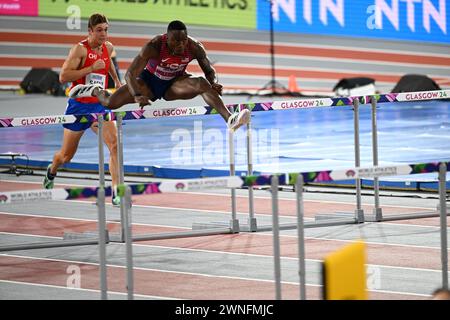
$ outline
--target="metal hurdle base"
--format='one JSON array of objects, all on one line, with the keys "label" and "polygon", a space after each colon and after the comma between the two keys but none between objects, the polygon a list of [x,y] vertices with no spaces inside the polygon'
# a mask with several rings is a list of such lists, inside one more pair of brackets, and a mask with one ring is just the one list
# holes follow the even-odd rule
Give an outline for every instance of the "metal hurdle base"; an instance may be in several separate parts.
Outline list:
[{"label": "metal hurdle base", "polygon": [[[382,208],[377,208],[373,210],[373,214],[364,216],[367,222],[375,222],[392,221],[399,220],[418,219],[425,218],[440,217],[440,208],[438,204],[436,207],[436,211],[427,211],[419,212],[404,214],[393,214],[386,216],[382,216]],[[446,206],[447,217],[450,215],[450,207],[448,203]]]},{"label": "metal hurdle base", "polygon": [[[321,221],[309,222],[304,222],[304,228],[326,227],[331,226],[336,226],[350,224],[358,224],[357,220],[353,217],[341,217],[343,218],[338,217],[332,218],[330,217]],[[293,230],[297,229],[297,223],[279,223],[279,230]],[[265,232],[274,230],[272,225],[264,225],[262,226],[258,226],[256,230],[251,230],[251,232]],[[242,227],[242,231],[250,231],[243,228]]]},{"label": "metal hurdle base", "polygon": [[[400,214],[385,216],[382,217],[374,215],[370,215],[366,216],[366,221],[369,222],[377,222],[390,221],[401,220],[416,219],[427,218],[438,217],[440,216],[439,211],[435,211],[437,212],[421,212],[405,214]],[[447,216],[450,216],[450,213],[447,208]]]},{"label": "metal hurdle base", "polygon": [[[333,226],[351,224],[356,224],[364,222],[364,215],[363,210],[355,210],[355,213],[342,212],[319,214],[315,216],[315,222],[304,222],[305,228]],[[241,225],[240,230],[244,232],[261,232],[272,231],[273,229],[272,225],[262,225],[258,227],[256,217],[251,220],[249,218],[249,225]],[[297,229],[297,223],[279,223],[279,230],[290,230]]]},{"label": "metal hurdle base", "polygon": [[228,233],[239,233],[241,230],[240,226],[239,221],[238,219],[232,219],[234,220],[230,220],[228,224],[225,222],[221,222],[201,223],[193,223],[192,226],[192,230],[211,230],[216,231],[217,228],[227,229],[231,232]]},{"label": "metal hurdle base", "polygon": [[[63,236],[64,241],[65,240],[71,240],[88,239],[97,240],[98,242],[99,237],[99,233],[95,231],[87,231],[89,232],[77,233],[65,232]],[[110,235],[108,231],[109,230],[105,230],[106,238],[106,243],[110,242]]]},{"label": "metal hurdle base", "polygon": [[241,227],[241,231],[246,232],[256,232],[258,231],[257,220],[256,218],[249,218],[248,221],[247,225],[242,225]]},{"label": "metal hurdle base", "polygon": [[[132,242],[139,241],[160,240],[167,239],[171,239],[192,237],[207,236],[211,235],[226,234],[233,234],[231,228],[224,228],[219,227],[215,228],[203,229],[181,232],[170,232],[164,233],[150,234],[136,235],[132,237]],[[124,241],[120,235],[121,234],[111,234],[110,239],[111,242],[123,243]]]},{"label": "metal hurdle base", "polygon": [[353,220],[355,224],[356,223],[364,223],[365,219],[364,218],[364,211],[360,209],[356,209],[354,213],[348,212],[323,213],[315,215],[315,221],[318,222],[322,222],[326,220]]},{"label": "metal hurdle base", "polygon": [[231,220],[228,225],[226,222],[197,223],[193,223],[192,228],[194,230],[202,230],[214,228],[229,228],[231,232],[229,233],[250,232],[255,232],[259,231],[257,225],[257,218],[247,218],[247,224],[240,224],[239,219]]},{"label": "metal hurdle base", "polygon": [[18,244],[14,245],[0,246],[0,252],[13,251],[23,250],[40,249],[52,248],[65,247],[75,246],[88,245],[98,245],[98,238],[91,238],[87,239],[83,239],[52,241],[34,243],[30,243]]},{"label": "metal hurdle base", "polygon": [[[137,241],[158,240],[169,239],[182,238],[203,236],[223,234],[230,234],[239,233],[240,229],[238,220],[231,220],[229,224],[223,222],[203,223],[194,223],[192,227],[192,231],[176,232],[169,232],[152,234],[148,234],[136,235],[132,237],[132,242]],[[121,243],[125,242],[124,237],[119,233],[111,233],[109,236],[109,241]]]}]

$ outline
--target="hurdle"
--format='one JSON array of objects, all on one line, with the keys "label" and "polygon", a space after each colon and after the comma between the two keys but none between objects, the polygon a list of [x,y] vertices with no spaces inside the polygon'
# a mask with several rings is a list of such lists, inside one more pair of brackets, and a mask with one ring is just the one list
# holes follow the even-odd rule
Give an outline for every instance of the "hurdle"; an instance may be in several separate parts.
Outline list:
[{"label": "hurdle", "polygon": [[[107,299],[106,258],[106,245],[109,241],[106,231],[106,224],[105,207],[100,204],[98,207],[98,229],[99,239],[95,234],[87,235],[82,239],[64,239],[57,241],[45,241],[41,242],[17,244],[0,246],[0,252],[37,249],[66,247],[90,245],[99,245],[101,299]],[[22,203],[32,201],[39,201],[77,199],[96,197],[104,200],[105,191],[101,188],[90,188],[77,188],[32,190],[8,192],[0,192],[0,195],[3,200],[0,204]]]},{"label": "hurdle", "polygon": [[[247,103],[225,105],[230,110],[246,108],[253,112],[268,111],[278,111],[288,109],[298,109],[332,107],[353,106],[354,113],[355,167],[360,166],[359,143],[359,112],[360,104],[373,104],[372,132],[373,140],[373,163],[376,167],[378,161],[377,157],[376,120],[376,103],[381,103],[407,101],[418,101],[448,99],[450,95],[450,90],[403,93],[393,93],[368,96],[307,99],[283,101]],[[425,213],[420,213],[416,215],[407,215],[383,217],[379,202],[379,195],[378,178],[374,178],[375,209],[373,215],[365,215],[361,207],[361,181],[356,178],[355,183],[356,207],[353,213],[340,213],[320,214],[316,215],[317,222],[324,220],[349,220],[355,223],[362,223],[366,219],[370,221],[379,221],[387,219],[406,218],[417,218],[433,216],[437,216],[437,212]],[[109,121],[122,119],[126,121],[144,119],[166,117],[179,117],[218,114],[212,106],[195,106],[193,107],[161,108],[154,108],[147,110],[140,110],[116,112],[110,112],[105,115]],[[232,216],[229,223],[225,222],[201,224],[193,223],[192,230],[213,227],[221,227],[229,225],[233,232],[246,231],[254,232],[267,230],[266,226],[259,226],[255,217],[253,187],[248,187],[249,207],[247,225],[240,225],[239,221],[236,216],[235,204],[236,200],[235,190],[231,192]],[[86,115],[63,115],[43,117],[37,120],[33,118],[6,118],[0,119],[0,127],[7,127],[84,122],[89,121],[97,121],[99,114],[88,114]],[[253,169],[251,131],[251,122],[247,126],[247,175],[253,175]],[[230,143],[230,175],[235,172],[233,139],[229,139]],[[123,227],[118,237],[123,242]],[[293,225],[285,227],[293,228]]]},{"label": "hurdle", "polygon": [[[154,234],[134,236],[132,240],[137,241],[163,239],[175,237],[186,237],[230,233],[239,233],[239,222],[236,217],[236,201],[235,188],[231,187],[231,196],[232,206],[231,219],[228,225],[219,223],[203,224],[198,228],[194,222],[192,231],[187,231],[183,233],[171,233],[155,235]],[[123,154],[123,128],[122,126],[123,114],[118,112],[116,116],[117,123],[118,145],[119,184],[124,184]],[[120,213],[121,211],[121,232],[118,234],[110,234],[111,241],[118,242],[124,242],[125,229],[126,223],[124,219],[127,209],[121,200]],[[230,150],[233,150],[230,154],[230,172],[231,176],[234,176],[234,157],[232,156],[234,152],[233,133],[229,130],[230,142]],[[190,183],[187,179],[185,183]]]},{"label": "hurdle", "polygon": [[[392,102],[419,101],[416,99],[411,99],[411,96],[415,97],[419,95],[422,101],[437,99],[450,99],[450,90],[443,90],[441,91],[435,91],[393,94],[381,96],[368,96],[365,101],[371,105],[371,120],[372,142],[372,159],[374,167],[378,165],[378,146],[377,123],[377,104],[381,102]],[[432,212],[428,211],[424,212],[419,212],[404,214],[391,214],[388,216],[383,216],[383,212],[380,203],[379,182],[377,177],[373,177],[374,203],[373,213],[366,216],[367,221],[372,222],[392,221],[436,217],[440,217],[440,212],[442,205],[438,203],[436,207],[436,211]],[[440,184],[442,177],[438,174],[439,191],[441,188]],[[447,216],[450,212],[447,207]],[[444,185],[446,180],[444,175]]]},{"label": "hurdle", "polygon": [[[127,187],[121,186],[121,190],[120,195],[122,196],[123,200],[124,208],[130,208],[129,204],[131,200],[126,200],[130,198],[132,193],[131,191],[127,191]],[[124,235],[123,233],[124,241],[130,243],[133,241],[137,241],[140,239],[133,237],[130,232],[127,237],[125,233],[126,231],[124,230]],[[291,182],[295,180],[292,178],[296,175],[291,176],[291,174],[282,174],[280,175],[279,176],[281,180],[284,176],[285,181],[284,184],[287,181]],[[127,254],[127,263],[132,263],[132,253],[130,249]],[[364,177],[370,177],[370,174],[366,172],[356,176],[357,178]],[[189,236],[195,236],[199,235],[195,232],[189,232],[188,234],[184,235],[180,235],[180,237]],[[131,219],[127,220],[129,221],[123,221],[124,226],[131,225]],[[172,238],[178,235],[168,234],[163,236],[165,237],[164,238]],[[253,186],[263,185],[265,184],[259,184],[255,183],[257,184],[249,184],[251,185],[243,184],[246,186],[251,186],[253,189]],[[132,282],[132,275],[127,274],[128,280],[128,281]],[[142,240],[161,239],[163,238],[143,238]],[[97,121],[101,122],[100,117],[103,115],[98,115]],[[309,182],[313,181],[315,180],[313,180],[309,178],[304,181]],[[95,238],[96,242],[91,244],[98,244],[99,240]],[[126,216],[131,218],[130,211],[126,215]],[[302,189],[303,185],[296,189],[299,191]],[[444,188],[445,186],[445,176],[444,179],[440,178],[440,182],[442,179],[444,182]],[[26,198],[32,198],[32,195],[28,196],[23,196]],[[331,170],[329,171],[325,171],[323,172],[327,172],[330,176]],[[123,115],[119,114],[117,118],[118,119]],[[324,226],[331,225],[326,223],[322,225]],[[249,180],[250,178],[254,178],[256,177],[250,176],[248,176]],[[308,226],[307,222],[303,227],[308,227]],[[352,220],[351,223],[355,223],[355,220]],[[99,134],[99,138],[103,137],[101,136],[103,135]],[[334,176],[332,180],[336,180],[336,176],[335,178]],[[331,181],[325,179],[321,181]],[[236,188],[239,186],[234,186],[231,188]],[[132,284],[129,288],[133,289]],[[340,220],[339,223],[338,223],[334,225],[341,224]],[[42,199],[44,199],[45,198],[43,194]],[[317,171],[312,173],[317,174]],[[184,183],[188,180],[183,180]],[[420,173],[418,172],[411,172],[414,173]],[[443,202],[445,203],[445,197]],[[262,231],[260,228],[258,231]],[[8,249],[7,249],[3,251],[8,251]],[[404,172],[407,173],[412,173],[410,172]],[[201,231],[199,234],[202,235]],[[436,172],[434,171],[429,171],[432,172]],[[320,181],[321,180],[316,180],[316,181]],[[439,207],[442,208],[442,205]],[[100,170],[99,168],[99,172],[100,174]],[[445,196],[445,192],[444,190],[444,194]],[[61,198],[57,198],[55,199],[59,199]],[[442,203],[442,199],[440,202]],[[297,224],[297,228],[299,228],[298,226]],[[279,226],[280,228],[283,226]],[[128,258],[129,257],[131,257],[131,259]],[[281,298],[281,294],[280,292],[280,296]],[[44,190],[41,191],[45,192]],[[99,192],[99,190],[96,191]],[[121,242],[123,242],[122,239]],[[123,162],[122,165],[123,167]],[[390,168],[392,167],[387,167]],[[386,175],[388,174],[383,174]],[[104,185],[104,180],[103,183]],[[335,224],[330,224],[333,225]],[[100,234],[100,229],[99,232]],[[69,243],[68,241],[67,244]],[[77,245],[79,244],[74,244]],[[130,294],[129,297],[130,299]]]},{"label": "hurdle", "polygon": [[[124,242],[126,247],[127,273],[128,298],[133,299],[132,246],[132,241],[173,238],[232,233],[239,233],[239,222],[236,218],[236,202],[235,188],[242,186],[242,181],[234,177],[234,154],[233,133],[229,130],[230,140],[230,171],[232,175],[226,182],[230,181],[230,185],[234,207],[229,226],[224,228],[216,227],[190,231],[176,234],[172,233],[154,235],[138,235],[133,237],[131,231],[131,192],[128,186],[124,186],[123,153],[123,140],[122,119],[133,120],[146,118],[143,111],[97,113],[76,115],[60,115],[43,117],[38,121],[31,117],[19,118],[6,118],[0,119],[0,127],[14,127],[31,125],[42,125],[98,121],[99,125],[98,133],[99,159],[99,188],[77,188],[27,191],[10,193],[2,193],[2,198],[7,199],[6,203],[25,201],[42,200],[56,200],[97,197],[97,204],[99,220],[97,232],[71,233],[65,233],[62,241],[58,241],[0,246],[0,252],[7,251],[89,245],[99,245],[101,292],[101,299],[107,299],[106,264],[106,244],[112,242]],[[121,198],[120,213],[120,229],[119,234],[109,234],[106,228],[105,196],[113,194],[111,188],[105,188],[103,141],[102,131],[104,118],[108,121],[117,120],[119,183],[121,187],[119,194]],[[214,108],[190,107],[185,109],[190,114],[214,114]],[[197,181],[178,180],[178,184],[192,184],[191,190]],[[208,183],[212,183],[212,187],[216,187],[213,182],[218,180],[206,178],[205,182],[208,189]],[[148,117],[158,117],[158,112],[146,112]],[[173,114],[170,112],[162,114]]]},{"label": "hurdle", "polygon": [[[331,181],[348,180],[356,178],[370,178],[384,176],[391,176],[407,174],[418,174],[416,168],[424,166],[427,172],[438,172],[439,176],[439,205],[441,250],[442,280],[442,287],[448,288],[448,261],[447,228],[446,195],[446,174],[450,169],[450,162],[442,162],[438,163],[416,164],[407,165],[391,166],[358,167],[341,170],[331,170],[323,171],[321,176],[323,181]],[[304,183],[311,180],[311,174],[317,174],[317,172],[305,172],[307,173],[289,174],[289,183],[296,185],[297,220],[298,256],[299,292],[299,296],[301,300],[306,300],[306,282],[305,253],[305,241],[304,228],[308,227],[304,220],[303,191]],[[272,211],[273,229],[272,227],[273,242],[274,264],[275,300],[282,300],[281,277],[280,236],[281,225],[279,223],[278,196],[278,190],[279,182],[284,180],[283,175],[278,177],[276,176],[271,176]]]},{"label": "hurdle", "polygon": [[[305,260],[305,242],[304,229],[310,227],[342,225],[342,221],[326,222],[320,225],[304,223],[303,188],[305,182],[316,181],[330,181],[351,180],[357,178],[368,178],[384,176],[390,176],[419,173],[416,168],[423,167],[429,172],[439,172],[440,182],[439,196],[440,200],[441,232],[441,254],[443,283],[448,282],[447,269],[448,265],[446,231],[445,198],[446,194],[445,175],[450,169],[450,162],[432,163],[391,166],[363,167],[356,167],[345,169],[268,175],[246,176],[241,177],[233,176],[215,178],[193,179],[186,179],[171,181],[166,181],[143,185],[126,185],[128,191],[126,195],[127,201],[131,201],[130,194],[152,194],[164,192],[178,192],[199,190],[205,188],[236,188],[244,186],[270,186],[272,203],[272,224],[274,259],[275,299],[282,299],[281,280],[280,231],[282,227],[279,222],[278,197],[278,185],[296,185],[297,221],[298,250],[299,280],[300,299],[306,300],[306,290],[305,281],[306,277]],[[135,241],[169,239],[207,235],[212,235],[208,232],[207,234],[191,231],[187,232],[167,233],[139,236],[127,237],[126,242],[130,245]],[[128,254],[127,267],[129,279],[132,279],[132,256]],[[127,284],[129,298],[133,299],[132,284]],[[121,191],[126,187],[121,186]],[[131,208],[128,214],[131,214]]]},{"label": "hurdle", "polygon": [[[140,110],[116,112],[110,112],[105,115],[105,118],[110,121],[117,120],[118,138],[118,143],[121,138],[121,120],[133,120],[166,117],[173,117],[217,114],[216,110],[210,106],[199,106],[195,107],[159,108],[148,110]],[[336,107],[348,105],[352,103],[353,99],[349,98],[325,98],[323,99],[316,99],[296,100],[292,102],[281,101],[241,104],[231,104],[226,106],[229,110],[233,110],[247,108],[253,112],[265,111],[282,110],[285,108],[284,104],[291,103],[297,108]],[[256,219],[254,215],[254,206],[253,187],[249,187],[249,209],[248,225],[239,226],[239,221],[236,216],[236,195],[235,190],[231,189],[231,202],[232,208],[230,223],[218,222],[203,224],[193,224],[192,230],[205,229],[215,229],[225,226],[225,229],[230,229],[236,233],[240,231],[261,231],[265,228],[258,228]],[[33,125],[50,124],[73,123],[79,122],[97,121],[100,114],[86,114],[78,115],[48,116]],[[247,127],[247,175],[253,175],[251,135],[251,123]],[[0,126],[5,127],[26,126],[30,119],[26,118],[6,118],[0,120]],[[232,135],[229,132],[230,166],[230,174],[234,176],[235,172],[234,153],[235,153]],[[112,235],[113,241],[124,241],[124,227],[122,226],[119,235]],[[118,154],[121,150],[123,144],[119,143]],[[123,221],[123,210],[121,207],[121,221]],[[119,155],[118,159],[124,159]]]},{"label": "hurdle", "polygon": [[[359,101],[360,97],[350,97],[348,98],[328,98],[310,99],[294,100],[287,102],[277,102],[256,104],[252,111],[284,110],[287,103],[295,108],[303,109],[307,108],[330,107],[337,107],[353,105],[354,115],[354,133],[355,167],[360,167],[359,132]],[[316,216],[316,222],[307,224],[308,227],[314,227],[331,226],[343,224],[364,223],[364,213],[362,209],[361,194],[361,183],[360,179],[355,179],[356,195],[356,207],[353,215],[348,213],[324,214],[320,214]],[[258,226],[256,218],[254,216],[254,200],[253,187],[249,187],[249,210],[248,225],[241,228],[245,231],[255,232],[260,231],[271,231],[273,226],[267,225]],[[247,148],[248,170],[249,175],[253,175],[252,148],[251,133],[247,133]],[[280,230],[286,230],[299,228],[296,223],[284,223],[279,225]],[[248,131],[250,131],[250,122],[248,126]]]},{"label": "hurdle", "polygon": [[[107,236],[104,200],[105,194],[105,188],[101,187],[44,189],[8,192],[0,192],[1,205],[43,200],[64,200],[97,197],[98,223],[98,229],[99,239],[94,233],[86,234],[79,234],[80,239],[69,239],[65,237],[61,240],[0,246],[0,252],[36,249],[66,247],[88,245],[99,245],[99,250],[101,293],[101,299],[107,299],[106,251],[106,244],[113,242]],[[197,190],[204,188],[234,188],[243,186],[243,180],[235,176],[224,177],[171,181],[157,183],[130,185],[119,185],[118,193],[123,201],[125,210],[124,216],[124,238],[126,254],[127,276],[127,287],[128,299],[133,299],[133,264],[132,241],[153,239],[151,236],[142,236],[133,237],[131,227],[132,223],[131,216],[131,194],[148,194],[166,192],[177,192]],[[155,235],[154,239],[163,238],[172,238],[190,236],[206,235],[206,232],[194,232],[189,235],[182,233],[178,235],[166,233],[160,237]],[[102,119],[99,123],[101,129]],[[104,183],[104,179],[100,180]]]},{"label": "hurdle", "polygon": [[103,115],[98,115],[98,122],[99,165],[99,187],[95,189],[93,188],[72,188],[64,189],[36,190],[13,192],[3,194],[4,199],[2,203],[7,203],[24,202],[42,200],[61,200],[83,198],[97,197],[98,219],[98,229],[96,233],[85,233],[82,237],[78,237],[74,234],[70,234],[64,233],[63,240],[57,241],[50,241],[2,246],[0,246],[0,252],[7,251],[38,249],[90,245],[99,245],[100,288],[101,298],[103,300],[107,299],[106,257],[106,244],[110,242],[106,225],[105,200],[104,154],[103,153]]},{"label": "hurdle", "polygon": [[[373,165],[378,167],[378,151],[377,128],[376,113],[377,103],[383,103],[411,101],[420,101],[450,99],[450,90],[433,91],[383,94],[372,96],[362,96],[335,98],[311,99],[293,100],[286,102],[279,102],[255,104],[253,111],[258,111],[283,110],[288,103],[291,108],[305,109],[305,108],[353,106],[355,168],[360,166],[359,112],[360,105],[372,104],[372,137]],[[380,206],[380,200],[378,177],[374,177],[374,198],[375,206],[373,214],[366,216],[362,208],[361,178],[355,179],[355,185],[356,207],[353,213],[342,212],[316,215],[316,220],[317,226],[322,226],[324,221],[330,221],[334,226],[334,223],[363,223],[366,219],[370,222],[375,222],[433,217],[438,217],[440,212],[421,212],[412,214],[392,215],[382,218],[382,210]],[[257,226],[257,222],[254,218],[253,206],[249,204],[249,227],[240,228],[246,231],[270,231],[271,226]],[[295,229],[296,225],[292,223],[290,224],[281,224],[280,229]],[[253,204],[253,190],[249,190],[249,203]],[[251,156],[251,140],[247,145],[247,155]],[[249,168],[251,163],[249,159]]]}]

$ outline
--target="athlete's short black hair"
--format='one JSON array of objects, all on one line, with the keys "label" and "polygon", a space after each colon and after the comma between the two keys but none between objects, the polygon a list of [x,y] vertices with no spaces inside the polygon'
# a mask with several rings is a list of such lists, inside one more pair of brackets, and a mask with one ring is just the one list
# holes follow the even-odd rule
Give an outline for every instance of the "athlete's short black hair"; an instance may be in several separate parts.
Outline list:
[{"label": "athlete's short black hair", "polygon": [[173,20],[175,21],[171,21],[168,26],[167,29],[168,33],[169,31],[178,30],[183,31],[187,31],[186,25],[181,21],[177,20]]}]

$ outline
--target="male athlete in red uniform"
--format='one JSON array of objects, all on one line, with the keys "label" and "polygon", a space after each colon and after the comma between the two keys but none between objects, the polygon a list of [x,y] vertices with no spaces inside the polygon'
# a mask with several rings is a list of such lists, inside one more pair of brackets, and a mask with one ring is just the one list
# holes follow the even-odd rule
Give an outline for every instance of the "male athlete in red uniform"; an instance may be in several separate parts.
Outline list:
[{"label": "male athlete in red uniform", "polygon": [[[113,45],[107,41],[108,21],[104,15],[98,14],[94,14],[89,18],[88,25],[88,38],[73,46],[61,69],[60,76],[60,82],[67,82],[72,81],[72,87],[76,87],[77,85],[92,84],[102,88],[107,88],[108,83],[108,72],[112,77],[116,88],[120,88],[121,84],[110,57],[113,50]],[[55,153],[53,161],[48,167],[43,184],[45,188],[49,189],[53,188],[54,180],[58,169],[62,164],[70,162],[77,150],[79,142],[86,129],[90,128],[97,133],[98,126],[98,122],[90,123],[83,123],[63,124],[64,130],[63,141],[61,149]],[[110,152],[109,168],[112,180],[113,190],[113,196],[112,200],[114,205],[120,204],[120,199],[116,194],[116,188],[118,181],[117,146],[117,134],[114,122],[104,122],[104,140]],[[65,114],[77,114],[100,113],[105,112],[105,108],[100,104],[98,98],[94,97],[82,97],[74,99],[69,98]]]},{"label": "male athlete in red uniform", "polygon": [[[98,88],[94,85],[80,85],[75,87],[70,91],[69,96],[74,97],[81,97],[92,96],[97,97],[102,105],[111,109],[116,109],[126,104],[137,102],[142,108],[151,102],[162,98],[166,100],[189,99],[201,95],[207,104],[215,108],[228,124],[229,128],[233,131],[249,121],[250,111],[245,109],[238,113],[231,114],[225,106],[220,96],[222,92],[222,86],[217,81],[215,69],[211,65],[203,46],[199,41],[187,35],[186,25],[180,21],[171,21],[168,26],[166,34],[156,36],[147,43],[141,50],[139,54],[133,61],[127,71],[125,78],[127,85],[122,87],[110,96],[107,91]],[[187,65],[195,58],[204,73],[205,77],[195,77],[185,72]]]}]

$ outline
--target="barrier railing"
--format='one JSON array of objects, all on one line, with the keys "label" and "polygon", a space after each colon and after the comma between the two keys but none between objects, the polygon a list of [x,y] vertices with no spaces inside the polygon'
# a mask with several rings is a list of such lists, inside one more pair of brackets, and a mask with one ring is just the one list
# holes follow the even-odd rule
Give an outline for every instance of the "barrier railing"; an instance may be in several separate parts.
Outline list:
[{"label": "barrier railing", "polygon": [[[281,300],[281,266],[279,230],[283,228],[279,223],[278,200],[278,185],[290,184],[296,186],[297,220],[295,227],[298,231],[299,280],[300,288],[300,299],[306,299],[305,276],[305,248],[304,229],[308,225],[304,222],[303,189],[304,183],[344,180],[359,178],[366,178],[435,172],[439,172],[439,208],[441,239],[442,283],[448,286],[448,272],[446,190],[446,172],[450,170],[450,162],[443,163],[426,163],[391,166],[366,167],[283,174],[239,177],[235,176],[212,178],[166,181],[154,183],[126,185],[121,184],[118,189],[119,194],[122,198],[126,211],[125,216],[125,237],[127,269],[127,290],[129,299],[133,299],[133,270],[132,241],[167,239],[225,233],[226,230],[177,232],[169,233],[132,236],[131,225],[131,195],[140,195],[167,192],[178,192],[195,191],[211,188],[235,188],[245,186],[271,186],[272,208],[272,223],[274,258],[274,269],[276,298]],[[0,246],[0,252],[6,251],[94,244],[99,244],[101,265],[100,272],[103,299],[107,299],[106,288],[106,262],[105,245],[109,242],[106,230],[105,208],[104,203],[105,191],[103,187],[96,188],[88,187],[86,188],[71,188],[47,190],[29,190],[0,193],[1,204],[10,204],[41,200],[56,200],[98,197],[98,208],[99,232],[104,233],[100,238],[69,240],[18,245]],[[348,222],[334,221],[334,223],[318,224],[316,226],[340,225]]]},{"label": "barrier railing", "polygon": [[[283,101],[231,104],[227,105],[227,109],[234,110],[247,108],[253,112],[293,109],[301,109],[323,107],[336,107],[353,105],[354,115],[355,167],[360,167],[359,118],[359,105],[372,103],[372,131],[373,165],[378,166],[378,151],[376,125],[376,104],[381,103],[421,101],[450,98],[450,90],[440,90],[438,91],[430,91],[382,94],[370,96],[364,96],[289,100]],[[162,108],[152,108],[146,110],[140,110],[108,112],[104,114],[58,115],[36,117],[0,118],[0,127],[8,127],[29,126],[96,121],[102,116],[108,121],[117,120],[120,124],[118,125],[119,149],[123,148],[121,140],[121,121],[126,120],[134,120],[167,117],[194,116],[217,114],[214,108],[207,106],[196,106],[192,107]],[[249,208],[248,225],[242,227],[243,230],[252,231],[258,231],[257,222],[254,213],[253,187],[249,187]],[[361,200],[361,179],[355,179],[356,207],[354,213],[359,222],[363,222],[365,218]],[[384,221],[379,201],[379,187],[378,178],[374,178],[375,208],[372,216],[368,218],[372,221]],[[251,128],[251,121],[247,126],[247,175],[253,175]],[[236,215],[236,199],[235,190],[231,189],[232,211],[232,224],[236,230],[240,228]],[[229,144],[230,154],[230,174],[235,175],[234,150],[233,136],[230,132]],[[404,219],[409,217],[399,214],[396,219]],[[123,153],[118,154],[118,159],[123,162]],[[427,215],[418,214],[410,217],[426,217]],[[123,176],[124,172],[119,172],[119,178]],[[389,219],[395,219],[392,215]]]},{"label": "barrier railing", "polygon": [[[372,131],[373,165],[378,166],[378,153],[376,119],[376,104],[383,103],[413,101],[420,101],[450,98],[450,90],[441,90],[439,91],[432,91],[401,93],[392,93],[368,96],[288,100],[284,101],[232,104],[226,106],[231,110],[247,108],[254,112],[293,109],[299,109],[323,107],[336,107],[353,105],[354,115],[355,167],[360,167],[359,132],[359,104],[372,104]],[[97,121],[102,115],[107,120],[134,120],[165,117],[173,117],[217,114],[214,108],[207,106],[195,106],[193,107],[161,108],[152,107],[147,110],[119,111],[102,114],[62,115],[36,117],[0,118],[0,127],[7,127],[30,126]],[[249,187],[249,208],[248,225],[242,227],[243,230],[258,231],[257,223],[254,213],[253,187]],[[366,220],[361,205],[361,179],[355,179],[356,207],[354,214],[360,222]],[[368,218],[372,221],[384,221],[379,201],[379,189],[378,178],[374,178],[375,209],[372,216]],[[251,128],[251,121],[247,126],[247,175],[253,175]],[[234,156],[234,145],[232,135],[230,132],[230,174],[233,175],[235,171]],[[234,189],[232,189],[232,219],[235,229],[239,229],[239,223],[236,217],[236,202]],[[121,137],[121,126],[118,126],[118,136]],[[398,215],[398,219],[408,218],[403,215]],[[121,154],[118,158],[124,160]],[[124,176],[122,171],[119,176]],[[388,219],[394,219],[393,215]]]},{"label": "barrier railing", "polygon": [[[428,173],[439,172],[439,167],[440,163],[425,163],[370,167],[366,167],[342,169],[268,175],[240,176],[230,176],[196,179],[167,180],[159,182],[132,184],[127,185],[130,189],[131,195],[145,195],[157,193],[176,192],[187,192],[198,191],[206,189],[223,188],[235,188],[253,186],[270,186],[273,177],[277,177],[278,185],[295,185],[298,178],[301,174],[304,183],[313,182],[339,181],[360,178],[372,178],[376,177]],[[29,190],[5,192],[0,192],[0,204],[13,204],[43,200],[66,200],[96,198],[101,187],[79,187],[75,188],[66,188],[44,189]],[[124,195],[125,191],[125,185],[123,184],[118,187],[119,195]],[[111,187],[105,187],[105,196],[111,196]],[[445,164],[446,171],[450,171],[450,161]]]},{"label": "barrier railing", "polygon": [[[152,118],[188,116],[215,114],[215,110],[210,107],[182,107],[180,108],[159,108],[148,110],[141,110],[81,115],[16,118],[0,118],[0,127],[10,127],[43,125],[95,121],[99,121],[99,172],[100,176],[98,188],[83,188],[44,190],[4,193],[0,194],[0,201],[15,203],[22,201],[65,198],[66,199],[79,197],[94,196],[97,192],[99,212],[99,239],[74,239],[60,243],[37,244],[32,248],[93,244],[99,244],[102,275],[102,298],[106,297],[106,282],[104,278],[106,267],[105,259],[106,255],[104,247],[110,240],[106,231],[106,220],[104,216],[104,198],[111,190],[104,187],[104,163],[103,154],[102,131],[103,116],[108,120],[117,120],[118,138],[119,182],[123,187],[123,160],[122,121]],[[248,108],[253,111],[263,111],[325,107],[335,107],[353,105],[354,113],[355,157],[355,168],[347,170],[332,170],[302,173],[300,179],[295,179],[301,175],[292,174],[280,175],[275,179],[279,184],[298,180],[306,182],[332,181],[346,179],[356,179],[356,204],[355,217],[350,219],[334,219],[324,222],[317,222],[313,224],[302,224],[306,227],[336,225],[346,223],[361,223],[365,220],[361,205],[361,177],[375,177],[397,174],[410,174],[437,171],[437,163],[380,167],[376,166],[378,159],[374,158],[374,166],[371,172],[370,168],[360,168],[359,143],[359,115],[358,111],[360,103],[371,103],[374,109],[377,103],[401,101],[419,101],[439,99],[448,99],[450,95],[450,90],[420,92],[341,98],[310,99],[227,105],[228,109],[237,109]],[[127,264],[132,264],[132,252],[131,241],[136,240],[144,240],[178,237],[225,233],[236,233],[241,230],[250,231],[261,231],[274,230],[276,224],[278,229],[300,227],[289,225],[279,225],[274,221],[271,227],[258,227],[254,216],[253,195],[252,187],[259,185],[268,185],[271,175],[252,177],[251,131],[247,125],[247,144],[248,176],[243,178],[248,180],[249,194],[249,212],[248,227],[240,229],[238,220],[236,216],[236,200],[235,187],[231,183],[232,215],[229,227],[190,231],[183,234],[147,235],[132,238],[131,231],[130,197],[133,192],[132,188],[121,188],[121,230],[117,241],[126,242],[127,254]],[[142,185],[135,187],[134,193],[139,191],[151,193],[156,190],[161,191],[159,184],[149,184],[143,189]],[[234,157],[233,136],[230,131],[230,173],[234,176]],[[129,286],[129,298],[132,298],[132,274],[130,269],[127,274]],[[375,204],[375,221],[382,221],[381,212]],[[21,250],[11,247],[0,247],[0,251]],[[440,201],[441,219],[442,221],[443,202],[445,206],[445,190],[444,199]],[[376,117],[374,113],[372,132],[376,132]],[[378,199],[378,194],[376,190],[374,199]],[[438,215],[434,212],[431,216]],[[298,193],[302,191],[297,188]]]},{"label": "barrier railing", "polygon": [[[33,126],[58,124],[81,123],[97,121],[100,114],[103,115],[105,120],[110,121],[116,120],[119,114],[123,120],[134,120],[167,117],[174,117],[197,116],[218,114],[214,108],[209,106],[178,107],[172,108],[157,108],[152,106],[147,110],[117,111],[104,113],[94,113],[74,115],[55,115],[30,117],[0,118],[0,127],[10,127]],[[329,107],[352,106],[356,100],[361,104],[368,104],[375,100],[378,103],[404,102],[421,101],[440,99],[450,99],[450,90],[440,90],[438,91],[429,91],[419,92],[382,94],[370,96],[362,96],[335,98],[322,98],[290,100],[283,101],[230,104],[226,105],[227,109],[234,110],[247,108],[253,112],[294,109],[299,109],[325,107]]]}]

